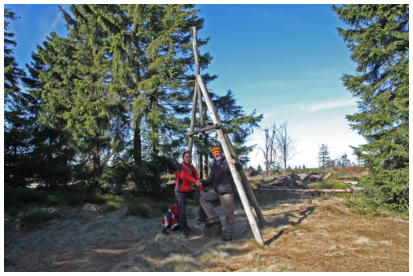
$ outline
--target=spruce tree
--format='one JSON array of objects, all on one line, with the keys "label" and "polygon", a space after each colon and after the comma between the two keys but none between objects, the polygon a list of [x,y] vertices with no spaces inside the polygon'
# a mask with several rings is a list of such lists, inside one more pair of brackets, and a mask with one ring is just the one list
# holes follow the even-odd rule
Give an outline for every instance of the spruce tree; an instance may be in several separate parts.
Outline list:
[{"label": "spruce tree", "polygon": [[73,42],[75,49],[72,58],[75,62],[72,66],[78,73],[78,78],[74,84],[74,89],[71,93],[72,104],[70,110],[65,117],[67,121],[68,129],[72,133],[76,149],[78,163],[75,170],[77,179],[93,186],[110,183],[120,184],[126,181],[119,179],[115,180],[108,178],[108,162],[114,165],[121,152],[121,148],[125,145],[120,137],[127,132],[122,126],[121,120],[125,110],[120,100],[109,93],[109,87],[107,80],[110,73],[105,50],[103,46],[103,41],[108,35],[97,23],[96,18],[85,13],[82,14],[81,7],[72,5],[71,10],[75,17],[71,17],[67,12],[61,9],[70,31],[68,39]]},{"label": "spruce tree", "polygon": [[31,77],[38,78],[41,102],[38,118],[38,123],[49,133],[50,138],[45,145],[44,150],[45,157],[50,161],[50,167],[45,176],[46,182],[50,185],[58,185],[67,184],[71,179],[76,157],[77,146],[74,137],[73,127],[70,122],[70,115],[73,108],[76,108],[76,102],[74,99],[77,93],[76,86],[77,81],[81,78],[76,66],[77,60],[72,58],[76,52],[74,42],[67,38],[59,37],[56,33],[52,32],[42,44],[37,46],[37,53],[33,55],[36,66],[40,70]]},{"label": "spruce tree", "polygon": [[[92,41],[96,40],[96,29],[100,32],[102,44],[98,46],[106,61],[100,71],[105,77],[105,81],[108,85],[107,94],[112,98],[119,99],[125,112],[116,118],[123,120],[123,125],[129,127],[128,134],[124,136],[123,147],[128,151],[123,155],[132,157],[132,175],[137,188],[143,191],[158,182],[161,165],[154,163],[161,162],[162,155],[169,155],[171,151],[178,149],[184,141],[184,134],[186,130],[188,107],[191,97],[193,83],[188,85],[188,81],[191,77],[189,71],[193,63],[190,35],[190,26],[196,26],[201,29],[203,20],[198,17],[198,12],[190,5],[75,5],[71,7],[74,18],[65,14],[69,23],[79,30],[85,24],[84,38]],[[206,66],[210,59],[209,55],[205,53],[202,57],[202,66]],[[201,46],[207,41],[200,41]],[[86,27],[92,31],[87,32]]]},{"label": "spruce tree", "polygon": [[318,158],[319,160],[320,167],[324,168],[328,167],[328,165],[331,161],[329,154],[330,155],[328,148],[329,147],[325,144],[323,144],[320,146]]},{"label": "spruce tree", "polygon": [[31,96],[23,89],[21,80],[25,77],[25,73],[18,65],[13,55],[13,47],[18,44],[13,40],[14,34],[8,31],[11,21],[17,19],[16,14],[11,10],[6,8],[4,11],[4,101],[4,153],[5,185],[15,185],[24,186],[28,178],[32,177],[33,172],[29,156],[31,152],[30,141],[32,137],[34,119],[32,111],[30,109],[32,102]]},{"label": "spruce tree", "polygon": [[44,65],[37,54],[33,53],[31,63],[26,65],[29,73],[27,77],[23,78],[25,90],[31,98],[30,104],[26,109],[30,111],[32,120],[28,125],[31,129],[31,138],[27,145],[31,150],[28,156],[28,163],[32,173],[31,179],[36,182],[52,186],[68,183],[71,179],[71,168],[68,163],[73,155],[73,150],[67,145],[68,137],[67,133],[48,124],[41,123],[40,116],[44,101],[42,98],[42,91],[44,84],[39,80],[39,75]]},{"label": "spruce tree", "polygon": [[372,186],[378,199],[383,203],[401,211],[408,211],[409,197],[409,141],[408,137],[409,123],[409,8],[408,4],[392,5],[346,5],[333,7],[339,18],[349,25],[348,29],[337,28],[352,53],[351,58],[357,65],[357,72],[353,75],[347,74],[343,75],[343,81],[348,90],[358,99],[359,107],[359,113],[346,116],[352,128],[367,139],[367,143],[355,149],[355,152],[371,171],[366,183]]},{"label": "spruce tree", "polygon": [[20,105],[19,102],[20,92],[19,81],[23,74],[23,70],[19,69],[14,57],[12,48],[17,43],[13,40],[14,34],[10,32],[8,32],[10,21],[16,19],[15,13],[9,9],[5,9],[4,14],[4,94],[5,122],[4,128],[5,134],[5,183],[7,184],[12,182],[17,183],[22,181],[18,179],[19,173],[18,167],[20,162],[19,146],[21,147],[24,139],[18,130],[19,120],[19,115],[21,115]]}]

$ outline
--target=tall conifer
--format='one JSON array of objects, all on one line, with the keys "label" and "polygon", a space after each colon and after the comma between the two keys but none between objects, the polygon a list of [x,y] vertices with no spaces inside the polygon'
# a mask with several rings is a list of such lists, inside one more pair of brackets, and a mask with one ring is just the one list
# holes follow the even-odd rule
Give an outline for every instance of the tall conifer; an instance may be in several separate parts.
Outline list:
[{"label": "tall conifer", "polygon": [[344,84],[358,100],[359,106],[359,113],[347,116],[352,128],[356,130],[367,139],[367,143],[355,149],[356,154],[363,160],[365,164],[372,172],[368,179],[368,183],[375,189],[377,197],[384,203],[403,211],[408,210],[409,194],[409,141],[408,137],[409,123],[409,8],[408,4],[392,5],[345,5],[333,8],[341,19],[351,27],[347,29],[337,28],[352,53],[351,58],[357,65],[357,71],[355,75],[346,74],[342,77]]},{"label": "tall conifer", "polygon": [[[154,182],[153,179],[145,180],[145,175],[149,173],[156,178],[160,171],[146,173],[146,168],[155,166],[144,165],[144,162],[157,162],[157,156],[176,149],[182,144],[186,126],[185,121],[190,95],[188,88],[189,70],[194,62],[191,58],[190,27],[194,25],[201,29],[203,20],[198,17],[197,12],[192,5],[76,5],[71,7],[75,18],[67,17],[69,22],[78,29],[82,28],[76,22],[91,27],[89,34],[86,30],[83,35],[90,40],[96,40],[93,36],[97,25],[103,34],[100,48],[106,61],[105,65],[101,68],[108,86],[107,93],[121,102],[127,116],[123,118],[130,127],[130,134],[124,138],[132,137],[129,144],[126,140],[124,144],[129,150],[134,162],[133,176],[137,187],[142,189],[146,182]],[[210,59],[208,55],[203,55],[202,65],[205,66]],[[206,43],[201,41],[201,45]]]}]

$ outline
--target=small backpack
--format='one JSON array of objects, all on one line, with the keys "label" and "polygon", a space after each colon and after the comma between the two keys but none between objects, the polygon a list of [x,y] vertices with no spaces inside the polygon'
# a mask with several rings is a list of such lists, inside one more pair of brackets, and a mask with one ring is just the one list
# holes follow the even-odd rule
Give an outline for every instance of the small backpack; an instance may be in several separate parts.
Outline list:
[{"label": "small backpack", "polygon": [[165,215],[162,221],[161,228],[162,226],[162,232],[166,234],[169,234],[169,230],[173,230],[177,229],[179,225],[178,220],[179,206],[175,204],[176,205],[173,205],[169,206],[168,211]]}]

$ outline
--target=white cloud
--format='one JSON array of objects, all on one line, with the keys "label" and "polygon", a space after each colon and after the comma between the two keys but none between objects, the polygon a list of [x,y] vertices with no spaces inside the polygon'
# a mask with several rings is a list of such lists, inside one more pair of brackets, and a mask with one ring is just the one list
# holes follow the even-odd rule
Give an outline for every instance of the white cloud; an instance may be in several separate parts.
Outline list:
[{"label": "white cloud", "polygon": [[340,107],[355,106],[356,106],[356,103],[354,99],[342,99],[337,101],[323,102],[311,105],[305,108],[305,111],[309,112],[313,112],[318,111],[332,109]]}]

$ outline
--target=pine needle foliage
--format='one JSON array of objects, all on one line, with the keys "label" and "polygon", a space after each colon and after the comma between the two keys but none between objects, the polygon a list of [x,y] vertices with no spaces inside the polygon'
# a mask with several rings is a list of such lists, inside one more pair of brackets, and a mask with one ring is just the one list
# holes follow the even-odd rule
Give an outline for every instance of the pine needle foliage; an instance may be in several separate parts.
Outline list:
[{"label": "pine needle foliage", "polygon": [[358,65],[354,75],[344,74],[342,79],[344,84],[354,97],[358,99],[359,112],[346,117],[353,129],[366,138],[367,143],[355,148],[355,152],[372,172],[365,183],[371,186],[376,197],[380,199],[381,203],[403,212],[408,212],[409,200],[409,137],[408,133],[409,129],[409,8],[408,4],[392,5],[377,4],[373,5],[345,5],[333,7],[339,18],[349,25],[348,29],[338,28],[338,31],[351,51],[351,59]]}]

